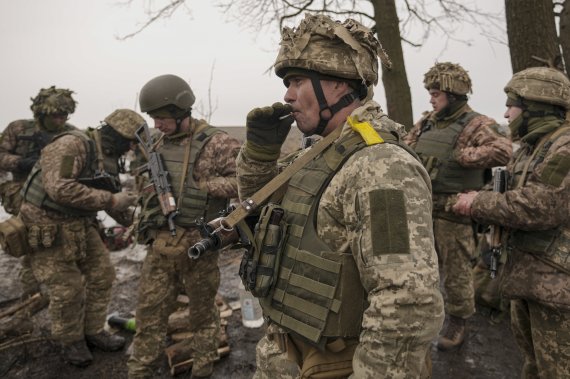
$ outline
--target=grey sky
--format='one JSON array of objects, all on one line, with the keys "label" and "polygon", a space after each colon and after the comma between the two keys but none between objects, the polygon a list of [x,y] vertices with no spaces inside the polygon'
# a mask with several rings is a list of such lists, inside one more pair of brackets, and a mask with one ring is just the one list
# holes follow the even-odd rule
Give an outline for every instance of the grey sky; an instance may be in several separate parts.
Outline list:
[{"label": "grey sky", "polygon": [[[18,0],[4,2],[0,14],[0,87],[0,131],[12,120],[31,117],[30,100],[39,90],[52,85],[72,89],[79,104],[69,121],[79,127],[95,126],[108,114],[117,108],[135,108],[138,90],[153,76],[169,73],[178,75],[189,81],[200,103],[207,109],[210,72],[213,66],[212,101],[218,104],[211,121],[215,126],[244,125],[246,113],[253,107],[267,105],[283,99],[284,87],[281,80],[267,70],[273,62],[277,52],[278,30],[258,36],[234,22],[226,23],[222,15],[206,1],[191,1],[192,16],[180,9],[173,17],[156,23],[132,39],[120,41],[114,37],[132,32],[145,18],[141,1],[138,6],[124,7],[111,0]],[[434,37],[421,49],[405,47],[406,68],[412,91],[414,118],[418,119],[422,111],[429,109],[428,97],[422,83],[423,75],[436,60],[460,63],[468,70],[474,83],[474,92],[469,101],[473,108],[502,122],[505,98],[502,89],[512,74],[507,46],[490,43],[467,24],[456,36],[471,40],[471,47],[452,42],[442,54],[442,40]],[[490,10],[502,9],[504,3],[493,0],[478,0],[479,6]],[[375,99],[385,108],[385,97],[380,83],[375,92]]]}]

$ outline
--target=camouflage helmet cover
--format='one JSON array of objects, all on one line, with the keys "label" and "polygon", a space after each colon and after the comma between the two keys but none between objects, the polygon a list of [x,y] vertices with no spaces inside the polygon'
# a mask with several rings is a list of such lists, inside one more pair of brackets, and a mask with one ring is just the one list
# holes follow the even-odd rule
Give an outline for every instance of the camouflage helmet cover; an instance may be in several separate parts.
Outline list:
[{"label": "camouflage helmet cover", "polygon": [[570,109],[570,81],[567,76],[558,70],[547,67],[532,67],[515,73],[503,90],[507,93],[513,93],[522,98],[533,101],[560,106],[568,110]]},{"label": "camouflage helmet cover", "polygon": [[135,133],[137,129],[145,123],[145,121],[143,117],[137,113],[131,110],[127,109],[117,109],[107,116],[104,120],[105,123],[110,126],[122,136],[127,139],[132,140],[136,139]]},{"label": "camouflage helmet cover", "polygon": [[391,61],[372,31],[353,19],[348,19],[341,23],[333,20],[324,15],[313,15],[307,13],[297,28],[292,29],[287,27],[283,29],[279,52],[274,64],[275,72],[279,77],[284,78],[288,70],[292,68],[314,71],[328,76],[361,81],[367,85],[375,85],[378,81],[378,56],[386,66],[391,67]]},{"label": "camouflage helmet cover", "polygon": [[190,110],[196,99],[191,88],[185,80],[175,75],[167,74],[153,78],[142,87],[139,98],[140,109],[144,112],[150,112],[155,111],[161,108],[173,105],[178,108],[185,111]]},{"label": "camouflage helmet cover", "polygon": [[74,92],[68,89],[57,88],[54,86],[47,88],[41,88],[36,97],[31,98],[32,102],[31,109],[35,117],[39,117],[40,115],[63,114],[72,114],[75,110],[76,102],[71,96]]},{"label": "camouflage helmet cover", "polygon": [[458,64],[456,64],[449,62],[440,62],[442,63],[437,63],[424,75],[424,85],[426,89],[434,89],[459,95],[465,95],[472,92],[472,83],[467,71]]}]

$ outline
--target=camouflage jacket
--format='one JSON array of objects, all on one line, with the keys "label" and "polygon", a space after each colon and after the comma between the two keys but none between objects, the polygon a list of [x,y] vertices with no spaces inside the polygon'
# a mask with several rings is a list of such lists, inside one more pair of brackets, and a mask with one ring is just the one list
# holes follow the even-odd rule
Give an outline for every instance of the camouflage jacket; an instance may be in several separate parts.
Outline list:
[{"label": "camouflage jacket", "polygon": [[[508,254],[508,258],[503,285],[504,294],[509,297],[519,297],[528,298],[548,305],[561,306],[570,309],[570,234],[570,130],[556,138],[543,157],[531,165],[524,184],[509,189],[506,193],[480,192],[475,198],[472,204],[472,217],[480,223],[501,225],[507,229],[512,240],[506,242],[514,251]],[[532,245],[517,240],[529,235],[545,236],[550,231],[554,231],[555,239],[546,253],[537,253],[528,250]],[[515,166],[520,167],[529,160],[537,146],[523,143],[507,166],[508,171],[515,174],[515,179],[520,176],[519,168],[515,170]],[[551,264],[545,263],[544,259],[563,267],[566,272],[553,268]]]},{"label": "camouflage jacket", "polygon": [[[439,288],[439,278],[437,257],[435,252],[431,219],[431,183],[426,171],[419,161],[403,149],[393,144],[385,143],[366,147],[352,155],[332,179],[319,201],[317,215],[317,234],[333,251],[352,254],[356,262],[361,282],[367,294],[370,305],[364,312],[358,348],[367,353],[366,362],[355,356],[353,363],[373,372],[376,364],[384,367],[398,362],[384,363],[373,347],[377,341],[396,344],[399,336],[407,336],[411,329],[422,327],[424,320],[437,320],[443,318],[443,305]],[[410,245],[408,254],[379,254],[376,247],[384,242],[377,239],[386,229],[379,230],[383,223],[371,215],[370,194],[384,192],[381,190],[394,190],[402,192],[409,205],[401,208],[406,214],[390,213],[390,219],[406,219]],[[247,198],[273,178],[278,172],[277,161],[265,162],[255,161],[248,157],[246,151],[242,148],[237,163],[240,199]],[[351,114],[362,122],[368,121],[375,129],[391,131],[403,136],[403,127],[391,121],[374,101],[368,101]],[[347,122],[343,127],[342,136],[354,132]]]},{"label": "camouflage jacket", "polygon": [[[68,134],[58,138],[44,148],[40,158],[42,181],[43,187],[49,197],[54,201],[65,206],[90,211],[100,211],[110,207],[112,199],[112,192],[92,188],[81,183],[77,180],[83,169],[89,164],[88,159],[89,154],[84,141],[80,137]],[[20,212],[23,220],[27,225],[34,224],[47,224],[59,221],[67,220],[73,217],[54,211],[47,210],[36,207],[28,202],[23,202]],[[73,163],[73,167],[70,175],[61,173],[62,167],[68,167],[71,159]]]},{"label": "camouflage jacket", "polygon": [[[454,149],[454,157],[460,165],[467,168],[483,169],[506,165],[512,154],[512,144],[509,138],[498,133],[499,127],[495,120],[484,115],[478,115],[468,123],[458,137]],[[429,119],[437,127],[444,127],[459,119],[465,112],[473,112],[467,104],[455,113],[441,120],[436,120],[436,112],[426,112],[422,118],[417,122],[403,139],[410,147],[414,149],[422,133],[422,128]],[[433,198],[434,204],[434,209],[441,210],[453,218],[457,217],[450,211],[449,204],[453,200],[451,195],[441,194],[434,194]]]},{"label": "camouflage jacket", "polygon": [[[32,141],[24,141],[18,138],[18,137],[23,135],[25,130],[29,124],[34,122],[34,120],[18,120],[10,123],[3,132],[0,142],[0,170],[3,171],[13,172],[15,178],[20,178],[20,181],[24,181],[29,172],[19,172],[18,165],[18,161],[24,157],[25,155],[30,153],[29,149],[37,149],[37,148]],[[62,131],[76,129],[73,125],[66,123]],[[57,133],[47,133],[50,139]],[[41,131],[36,122],[35,127],[36,131]],[[39,148],[37,152],[39,156]]]}]

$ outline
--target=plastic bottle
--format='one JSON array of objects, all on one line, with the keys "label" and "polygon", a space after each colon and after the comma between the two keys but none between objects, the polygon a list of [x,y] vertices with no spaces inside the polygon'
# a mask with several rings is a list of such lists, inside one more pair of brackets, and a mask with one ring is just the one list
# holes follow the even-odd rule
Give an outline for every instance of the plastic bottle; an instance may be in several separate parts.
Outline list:
[{"label": "plastic bottle", "polygon": [[133,332],[137,331],[136,330],[135,318],[125,318],[114,315],[112,315],[108,318],[107,322],[109,325],[115,328],[121,329]]},{"label": "plastic bottle", "polygon": [[257,298],[256,299],[250,292],[246,291],[241,280],[238,285],[240,301],[242,318],[242,322],[245,327],[252,328],[257,328],[263,325],[264,321],[261,307]]}]

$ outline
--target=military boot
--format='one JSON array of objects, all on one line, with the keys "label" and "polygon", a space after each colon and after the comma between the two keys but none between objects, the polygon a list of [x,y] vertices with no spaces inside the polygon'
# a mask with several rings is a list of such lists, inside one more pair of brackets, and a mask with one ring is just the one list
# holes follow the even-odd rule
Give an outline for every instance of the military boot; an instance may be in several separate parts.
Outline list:
[{"label": "military boot", "polygon": [[67,343],[62,344],[62,352],[64,360],[69,363],[75,366],[80,367],[85,367],[92,363],[93,357],[86,344],[84,339],[73,342]]},{"label": "military boot", "polygon": [[86,335],[85,338],[88,346],[97,348],[103,351],[108,352],[112,352],[117,351],[123,348],[125,344],[125,339],[121,336],[109,334],[107,331],[102,331],[94,335]]},{"label": "military boot", "polygon": [[442,351],[449,351],[457,349],[464,341],[466,332],[465,327],[466,320],[456,316],[450,315],[448,324],[447,325],[443,332],[439,337],[437,345],[437,348]]}]

